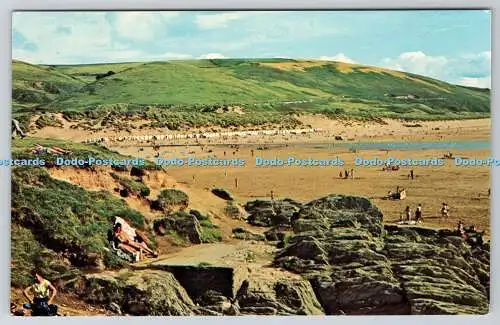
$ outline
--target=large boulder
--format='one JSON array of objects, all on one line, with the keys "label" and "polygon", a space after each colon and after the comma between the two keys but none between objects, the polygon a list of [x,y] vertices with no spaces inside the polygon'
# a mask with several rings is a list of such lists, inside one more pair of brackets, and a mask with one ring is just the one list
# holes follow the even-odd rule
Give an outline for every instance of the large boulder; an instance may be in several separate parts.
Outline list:
[{"label": "large boulder", "polygon": [[250,201],[245,204],[245,210],[249,213],[249,217],[247,218],[247,222],[253,225],[266,227],[271,226],[290,226],[291,222],[295,215],[300,210],[301,204],[291,199],[285,199],[281,200],[272,200],[274,201],[258,200]]},{"label": "large boulder", "polygon": [[176,213],[169,215],[165,217],[156,219],[154,222],[154,227],[155,231],[159,234],[165,234],[169,232],[169,231],[173,231],[182,237],[186,238],[191,242],[197,244],[202,244],[202,229],[200,223],[197,218],[193,215],[182,212],[176,212]]},{"label": "large boulder", "polygon": [[229,201],[233,201],[234,199],[231,193],[228,191],[224,189],[219,188],[215,188],[210,191],[213,193],[213,194],[222,199]]},{"label": "large boulder", "polygon": [[320,315],[324,314],[321,306],[317,299],[310,283],[303,279],[284,279],[282,278],[275,280],[259,278],[251,278],[253,279],[243,281],[235,297],[235,300],[240,308],[241,314],[290,315]]},{"label": "large boulder", "polygon": [[451,231],[414,227],[382,226],[383,216],[379,209],[365,198],[336,195],[331,195],[305,204],[291,223],[295,234],[287,241],[287,245],[276,253],[275,264],[293,272],[298,273],[309,280],[326,314],[348,314],[353,315],[376,314],[483,314],[488,312],[489,296],[489,249],[485,246],[471,248]]},{"label": "large boulder", "polygon": [[229,298],[225,297],[224,295],[219,292],[212,290],[208,290],[201,296],[196,301],[198,305],[204,308],[202,311],[206,312],[207,310],[224,315],[235,315],[239,314],[239,307],[231,302]]},{"label": "large boulder", "polygon": [[195,306],[191,299],[183,288],[171,273],[159,270],[125,270],[119,273],[111,273],[91,274],[87,275],[78,283],[75,290],[84,301],[97,305],[108,306],[115,305],[124,313],[134,315],[163,316],[185,316],[194,315],[194,311]]},{"label": "large boulder", "polygon": [[265,241],[266,240],[265,235],[257,233],[254,233],[248,230],[241,227],[237,227],[232,230],[233,236],[235,238],[245,240]]}]

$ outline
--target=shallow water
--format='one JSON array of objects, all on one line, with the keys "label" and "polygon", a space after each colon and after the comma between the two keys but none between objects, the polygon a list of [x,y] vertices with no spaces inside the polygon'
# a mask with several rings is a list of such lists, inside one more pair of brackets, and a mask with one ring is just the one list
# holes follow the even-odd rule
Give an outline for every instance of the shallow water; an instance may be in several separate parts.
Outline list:
[{"label": "shallow water", "polygon": [[346,143],[334,143],[326,144],[328,143],[318,144],[306,143],[297,145],[300,147],[329,148],[345,148],[361,150],[366,149],[395,150],[407,150],[430,149],[491,149],[491,141],[487,140],[465,140],[461,141],[411,141],[405,142],[401,141],[389,142],[368,142]]}]

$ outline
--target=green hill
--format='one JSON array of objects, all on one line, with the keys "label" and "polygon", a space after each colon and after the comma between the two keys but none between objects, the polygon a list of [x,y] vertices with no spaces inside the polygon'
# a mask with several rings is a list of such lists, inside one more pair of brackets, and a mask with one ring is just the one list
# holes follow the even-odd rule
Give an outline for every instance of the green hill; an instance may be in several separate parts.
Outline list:
[{"label": "green hill", "polygon": [[85,86],[84,82],[69,75],[60,72],[50,67],[38,66],[18,61],[12,61],[12,102],[14,110],[22,110],[30,107],[42,105],[51,102],[60,96],[76,91]]},{"label": "green hill", "polygon": [[[335,116],[384,117],[431,119],[485,117],[490,115],[490,90],[458,86],[422,76],[373,67],[326,61],[300,61],[288,59],[218,59],[206,60],[64,66],[36,66],[18,62],[13,62],[13,100],[14,112],[29,109],[70,112],[129,111],[146,111],[153,115],[178,114],[204,114],[208,116],[218,108],[237,105],[244,108],[246,113],[265,114],[286,114],[296,112],[312,112]],[[205,116],[199,119],[212,119]]]}]

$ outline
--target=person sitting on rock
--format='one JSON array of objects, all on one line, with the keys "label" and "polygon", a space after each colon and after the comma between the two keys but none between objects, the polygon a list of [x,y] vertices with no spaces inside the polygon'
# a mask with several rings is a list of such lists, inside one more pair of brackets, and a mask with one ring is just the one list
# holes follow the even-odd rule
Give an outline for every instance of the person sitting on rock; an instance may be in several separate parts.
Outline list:
[{"label": "person sitting on rock", "polygon": [[[57,293],[57,289],[47,280],[40,275],[38,271],[33,271],[32,273],[35,283],[27,288],[23,291],[24,296],[29,300],[29,306],[32,311],[32,316],[57,316],[57,306],[52,304],[53,301]],[[34,295],[30,297],[30,291]]]},{"label": "person sitting on rock", "polygon": [[149,253],[154,257],[158,257],[158,254],[152,250],[147,246],[145,242],[140,243],[131,238],[124,232],[120,223],[115,223],[113,230],[113,238],[115,243],[115,247],[123,250],[133,255],[136,261],[138,261],[143,258],[143,252]]}]

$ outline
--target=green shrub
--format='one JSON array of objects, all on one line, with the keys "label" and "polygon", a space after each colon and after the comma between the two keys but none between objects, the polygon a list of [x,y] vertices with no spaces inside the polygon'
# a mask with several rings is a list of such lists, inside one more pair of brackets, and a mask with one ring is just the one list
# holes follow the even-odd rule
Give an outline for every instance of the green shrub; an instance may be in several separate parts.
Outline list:
[{"label": "green shrub", "polygon": [[145,184],[126,177],[121,176],[115,173],[110,173],[111,176],[115,179],[119,181],[120,185],[121,185],[129,191],[133,193],[142,197],[147,197],[150,195],[150,191],[149,187]]},{"label": "green shrub", "polygon": [[163,201],[166,205],[183,205],[187,206],[189,203],[189,198],[187,194],[180,190],[176,189],[163,189],[160,193],[158,197],[158,199]]}]

